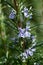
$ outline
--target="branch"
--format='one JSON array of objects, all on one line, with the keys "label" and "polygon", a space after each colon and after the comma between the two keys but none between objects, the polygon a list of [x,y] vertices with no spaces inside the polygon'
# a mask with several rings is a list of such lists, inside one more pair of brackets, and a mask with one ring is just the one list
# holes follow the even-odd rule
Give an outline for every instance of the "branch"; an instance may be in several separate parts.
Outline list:
[{"label": "branch", "polygon": [[17,0],[14,0],[14,7],[17,12],[18,12],[18,5]]},{"label": "branch", "polygon": [[[14,6],[17,13],[18,16],[18,6],[19,8],[17,1],[18,0],[14,0]],[[17,24],[17,27],[22,27],[22,22],[21,24],[20,17]]]}]

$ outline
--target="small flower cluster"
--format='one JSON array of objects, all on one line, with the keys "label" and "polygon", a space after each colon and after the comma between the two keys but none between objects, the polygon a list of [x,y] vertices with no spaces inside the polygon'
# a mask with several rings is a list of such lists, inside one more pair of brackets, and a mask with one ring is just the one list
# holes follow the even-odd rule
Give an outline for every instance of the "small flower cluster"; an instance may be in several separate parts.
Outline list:
[{"label": "small flower cluster", "polygon": [[33,47],[36,46],[36,36],[31,36],[32,40],[32,46],[26,50],[24,51],[25,52],[20,54],[20,55],[22,58],[22,59],[24,63],[29,56],[33,56],[33,55],[36,50],[37,49]]},{"label": "small flower cluster", "polygon": [[22,58],[23,62],[27,61],[26,60],[29,56],[33,56],[33,53],[37,50],[34,48],[32,49],[31,48],[27,49],[26,51],[23,51],[25,52],[20,54],[20,55]]},{"label": "small flower cluster", "polygon": [[33,14],[31,14],[33,13],[29,11],[33,8],[31,6],[29,10],[27,9],[29,8],[24,7],[24,10],[21,12],[24,13],[25,18],[28,18],[28,16],[31,20]]},{"label": "small flower cluster", "polygon": [[19,29],[19,33],[18,37],[21,37],[25,38],[26,37],[30,37],[31,35],[31,33],[27,31],[27,30],[23,28],[24,29],[20,28]]},{"label": "small flower cluster", "polygon": [[26,24],[26,28],[21,29],[23,28],[20,27],[19,29],[18,27],[19,33],[18,37],[23,37],[21,38],[29,37],[30,39],[31,33],[29,31],[31,30],[30,27],[29,23],[30,24],[28,21]]},{"label": "small flower cluster", "polygon": [[16,14],[16,11],[12,9],[12,10],[9,16],[10,19],[14,19]]}]

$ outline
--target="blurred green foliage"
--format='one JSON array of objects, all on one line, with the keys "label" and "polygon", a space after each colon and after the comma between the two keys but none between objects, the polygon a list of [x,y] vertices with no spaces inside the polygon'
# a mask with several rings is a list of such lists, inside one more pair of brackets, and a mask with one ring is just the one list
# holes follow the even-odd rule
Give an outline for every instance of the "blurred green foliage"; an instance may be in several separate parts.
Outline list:
[{"label": "blurred green foliage", "polygon": [[[43,8],[42,4],[43,4],[42,0],[4,0],[0,0],[0,65],[34,65],[35,62],[39,64],[35,64],[38,65],[43,65],[43,16],[42,11],[43,13]],[[29,9],[30,6],[34,7],[33,8],[32,12],[33,14],[33,18],[29,21],[31,21],[30,27],[31,25],[31,33],[35,35],[37,35],[37,45],[35,46],[36,50],[36,51],[32,57],[29,56],[28,59],[27,58],[25,63],[23,63],[21,58],[19,57],[18,57],[21,53],[22,52],[24,51],[20,44],[21,43],[21,39],[18,38],[17,35],[19,32],[17,26],[18,22],[20,18],[21,17],[22,18],[23,16],[23,18],[24,19],[19,21],[23,21],[23,26],[25,27],[26,20],[27,22],[29,19],[24,18],[23,14],[22,16],[21,13],[22,8],[20,11],[21,6],[22,7],[24,8],[25,6]],[[16,17],[12,20],[10,18],[9,20],[9,15],[12,9],[16,10],[14,9],[16,9],[17,13]],[[18,7],[17,9],[16,7],[15,3],[14,5],[15,1],[17,2]],[[15,42],[15,40],[11,40],[11,38],[17,38]],[[27,44],[27,48],[29,45],[30,44]],[[26,41],[31,41],[29,40],[28,40]]]}]

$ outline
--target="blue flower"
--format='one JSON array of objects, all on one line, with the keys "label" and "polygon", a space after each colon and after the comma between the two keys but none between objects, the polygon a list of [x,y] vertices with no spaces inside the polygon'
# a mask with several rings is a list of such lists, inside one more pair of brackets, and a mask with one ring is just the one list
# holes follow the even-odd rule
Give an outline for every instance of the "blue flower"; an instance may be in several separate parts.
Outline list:
[{"label": "blue flower", "polygon": [[22,29],[23,28],[19,28],[19,33],[18,37],[24,37],[22,38],[29,37],[30,39],[31,33],[29,32],[24,28]]},{"label": "blue flower", "polygon": [[16,14],[14,10],[12,10],[9,16],[10,19],[14,19]]},{"label": "blue flower", "polygon": [[31,47],[27,49],[22,53],[20,55],[22,58],[22,60],[24,63],[29,56],[33,56],[33,53],[37,50],[34,48],[35,49],[31,49]]},{"label": "blue flower", "polygon": [[28,12],[28,8],[25,7],[23,11],[21,12],[23,12],[25,17],[28,18],[29,16]]},{"label": "blue flower", "polygon": [[31,33],[29,32],[27,30],[24,34],[25,37],[29,37],[30,39]]},{"label": "blue flower", "polygon": [[20,37],[24,38],[25,37],[24,34],[20,33],[19,33],[18,37]]},{"label": "blue flower", "polygon": [[31,30],[30,27],[31,26],[26,26],[26,31],[30,30],[29,31]]},{"label": "blue flower", "polygon": [[18,38],[19,37],[23,37],[24,39],[25,35],[24,37],[25,29],[26,28],[21,29],[23,28],[18,28],[19,32]]}]

